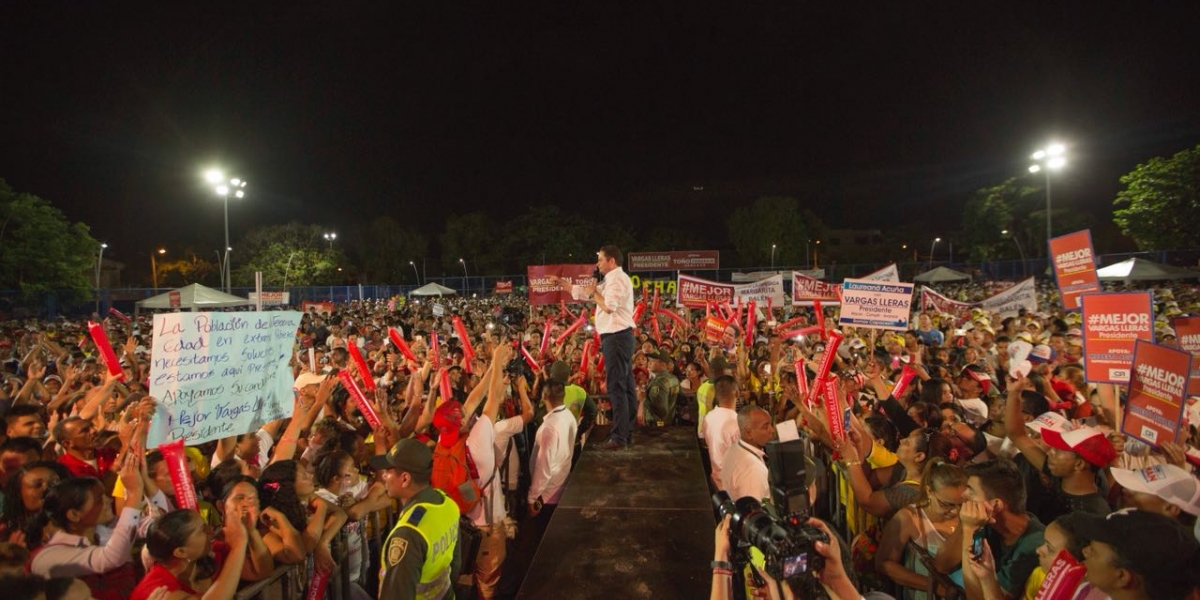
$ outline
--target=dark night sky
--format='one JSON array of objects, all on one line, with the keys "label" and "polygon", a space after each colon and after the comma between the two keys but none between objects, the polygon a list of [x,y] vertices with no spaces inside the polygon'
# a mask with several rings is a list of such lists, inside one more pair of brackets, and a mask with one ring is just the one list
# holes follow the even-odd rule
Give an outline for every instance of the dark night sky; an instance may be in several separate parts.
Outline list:
[{"label": "dark night sky", "polygon": [[896,3],[732,9],[737,3],[496,3],[454,9],[445,2],[366,5],[322,2],[158,3],[7,2],[0,10],[0,173],[16,189],[44,196],[111,244],[114,258],[144,253],[161,242],[220,246],[222,208],[199,179],[204,166],[219,164],[250,181],[250,197],[230,206],[234,241],[251,226],[300,219],[343,231],[381,211],[438,234],[448,213],[482,208],[498,216],[548,202],[636,227],[657,219],[695,228],[724,244],[723,214],[763,193],[796,195],[834,226],[875,226],[929,216],[935,229],[955,226],[969,192],[1025,171],[1027,154],[1053,137],[1069,143],[1071,167],[1056,177],[1055,202],[1107,214],[1121,175],[1149,157],[1177,152],[1200,142],[1200,4],[1070,3]]}]

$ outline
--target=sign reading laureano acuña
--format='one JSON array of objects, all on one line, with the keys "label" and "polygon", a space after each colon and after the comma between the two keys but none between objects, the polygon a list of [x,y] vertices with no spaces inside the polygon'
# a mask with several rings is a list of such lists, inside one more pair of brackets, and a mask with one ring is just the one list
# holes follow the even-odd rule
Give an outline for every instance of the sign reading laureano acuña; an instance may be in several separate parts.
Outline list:
[{"label": "sign reading laureano acu\u00f1a", "polygon": [[1124,384],[1129,383],[1134,356],[1134,349],[1136,340],[1153,341],[1153,326],[1152,297],[1149,292],[1131,292],[1127,293],[1100,293],[1081,296],[1082,324],[1085,376],[1088,381]]},{"label": "sign reading laureano acu\u00f1a", "polygon": [[839,325],[903,331],[907,328],[912,300],[913,284],[854,279],[845,279],[842,288],[842,302],[839,321]]},{"label": "sign reading laureano acu\u00f1a", "polygon": [[292,372],[288,364],[302,314],[294,311],[225,313],[169,313],[155,315],[150,385],[150,394],[160,402],[150,428],[147,444],[152,447],[178,438],[190,445],[255,431],[265,423],[290,416],[294,405]]},{"label": "sign reading laureano acu\u00f1a", "polygon": [[1050,255],[1053,259],[1054,271],[1064,310],[1080,310],[1080,299],[1082,295],[1101,291],[1095,264],[1090,229],[1077,232],[1049,240]]},{"label": "sign reading laureano acu\u00f1a", "polygon": [[1189,373],[1193,357],[1187,352],[1139,340],[1135,347],[1135,355],[1126,411],[1122,424],[1122,431],[1152,445],[1175,441],[1181,425]]}]

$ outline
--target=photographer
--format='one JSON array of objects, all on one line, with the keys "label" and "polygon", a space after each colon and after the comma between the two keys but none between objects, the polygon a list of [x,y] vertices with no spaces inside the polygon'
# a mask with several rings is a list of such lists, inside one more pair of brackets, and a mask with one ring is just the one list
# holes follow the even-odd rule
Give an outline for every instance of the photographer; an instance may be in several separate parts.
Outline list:
[{"label": "photographer", "polygon": [[[855,600],[862,597],[854,585],[844,567],[840,543],[838,538],[823,521],[811,517],[806,524],[824,532],[829,542],[814,541],[814,549],[824,561],[823,566],[814,574],[817,580],[828,595],[835,600]],[[714,559],[712,565],[712,582],[710,600],[733,600],[733,565],[729,562],[731,549],[729,530],[732,515],[726,515],[716,528],[714,543]],[[793,580],[788,580],[787,585],[779,586],[766,573],[762,573],[767,584],[753,590],[753,597],[779,600],[778,591],[782,590],[782,599],[801,598],[799,592],[793,588]]]}]

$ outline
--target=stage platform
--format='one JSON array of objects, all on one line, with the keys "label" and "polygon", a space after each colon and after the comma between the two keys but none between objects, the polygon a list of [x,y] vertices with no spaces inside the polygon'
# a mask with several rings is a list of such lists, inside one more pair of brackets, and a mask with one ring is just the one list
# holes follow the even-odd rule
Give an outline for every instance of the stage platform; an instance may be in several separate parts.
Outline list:
[{"label": "stage platform", "polygon": [[699,599],[709,595],[713,538],[715,522],[694,428],[683,426],[662,428],[637,428],[634,447],[618,451],[598,450],[591,446],[605,439],[606,430],[595,431],[573,473],[522,584],[518,599],[610,600],[614,598]]}]

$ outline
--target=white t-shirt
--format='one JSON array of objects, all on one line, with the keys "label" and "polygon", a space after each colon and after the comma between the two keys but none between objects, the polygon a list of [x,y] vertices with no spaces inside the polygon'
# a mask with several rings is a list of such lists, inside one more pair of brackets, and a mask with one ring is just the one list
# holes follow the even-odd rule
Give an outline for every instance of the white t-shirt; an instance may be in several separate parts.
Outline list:
[{"label": "white t-shirt", "polygon": [[[477,526],[485,526],[489,524],[485,507],[485,502],[492,502],[493,521],[497,513],[494,508],[497,497],[497,479],[495,475],[497,466],[495,444],[495,430],[492,422],[486,418],[479,418],[471,428],[467,437],[467,448],[476,467],[479,477],[477,482],[481,487],[486,485],[486,489],[481,490],[485,498],[468,511],[467,517]],[[501,497],[501,512],[504,510]]]},{"label": "white t-shirt", "polygon": [[[497,460],[497,465],[504,463],[506,453],[508,453],[509,444],[513,437],[524,430],[525,424],[521,416],[515,416],[497,421],[494,426],[495,438],[495,449]],[[520,469],[520,459],[515,443],[508,458],[507,472],[497,476],[498,481],[502,476],[509,484],[509,489],[515,491],[519,485]],[[499,483],[503,487],[502,482]]]}]

